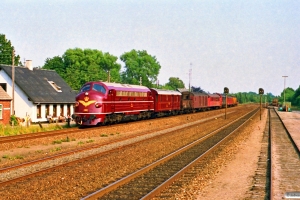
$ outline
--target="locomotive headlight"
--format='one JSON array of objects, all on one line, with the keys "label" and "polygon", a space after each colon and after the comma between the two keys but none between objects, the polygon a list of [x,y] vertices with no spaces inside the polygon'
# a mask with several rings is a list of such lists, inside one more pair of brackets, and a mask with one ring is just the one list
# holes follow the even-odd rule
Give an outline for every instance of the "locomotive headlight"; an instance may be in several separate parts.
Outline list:
[{"label": "locomotive headlight", "polygon": [[79,106],[79,102],[76,101],[75,103],[75,107],[78,107]]},{"label": "locomotive headlight", "polygon": [[95,107],[98,108],[100,108],[102,105],[99,103],[95,103]]}]

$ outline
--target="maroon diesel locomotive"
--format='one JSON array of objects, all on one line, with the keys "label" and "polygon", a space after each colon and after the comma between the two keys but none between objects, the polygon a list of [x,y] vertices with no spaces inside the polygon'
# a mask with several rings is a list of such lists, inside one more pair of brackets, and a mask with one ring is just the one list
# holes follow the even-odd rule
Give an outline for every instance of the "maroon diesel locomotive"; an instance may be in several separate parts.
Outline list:
[{"label": "maroon diesel locomotive", "polygon": [[150,118],[153,112],[154,108],[153,96],[152,98],[151,90],[143,86],[133,85],[114,83],[103,82],[97,81],[99,82],[89,82],[83,85],[79,93],[76,97],[75,108],[74,113],[72,117],[77,124],[84,125],[101,125],[113,123],[117,123],[122,121],[143,119]]}]

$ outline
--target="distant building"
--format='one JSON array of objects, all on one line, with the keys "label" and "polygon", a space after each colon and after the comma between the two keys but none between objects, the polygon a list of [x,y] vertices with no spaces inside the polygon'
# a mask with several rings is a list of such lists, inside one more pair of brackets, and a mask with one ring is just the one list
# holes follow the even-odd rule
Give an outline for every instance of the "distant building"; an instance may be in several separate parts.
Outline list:
[{"label": "distant building", "polygon": [[15,114],[16,117],[25,118],[29,116],[32,122],[43,122],[47,121],[49,117],[53,118],[57,118],[60,116],[72,115],[74,111],[73,107],[74,107],[76,93],[69,86],[54,70],[46,70],[33,68],[30,61],[26,61],[26,67],[14,67],[15,74],[14,89],[14,97],[12,94],[12,73],[13,69],[12,66],[0,65],[0,85],[9,96],[13,98],[14,106],[14,112],[12,109],[10,114]]}]

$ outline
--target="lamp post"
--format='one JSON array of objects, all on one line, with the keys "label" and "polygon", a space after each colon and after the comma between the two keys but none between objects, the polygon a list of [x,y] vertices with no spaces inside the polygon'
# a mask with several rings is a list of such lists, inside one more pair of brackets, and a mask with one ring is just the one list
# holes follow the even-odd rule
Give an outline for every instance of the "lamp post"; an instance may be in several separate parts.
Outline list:
[{"label": "lamp post", "polygon": [[192,63],[190,63],[189,76],[189,91],[191,91],[191,83],[192,69]]},{"label": "lamp post", "polygon": [[285,90],[286,78],[289,76],[282,76],[284,79],[284,101],[283,106],[285,106]]}]

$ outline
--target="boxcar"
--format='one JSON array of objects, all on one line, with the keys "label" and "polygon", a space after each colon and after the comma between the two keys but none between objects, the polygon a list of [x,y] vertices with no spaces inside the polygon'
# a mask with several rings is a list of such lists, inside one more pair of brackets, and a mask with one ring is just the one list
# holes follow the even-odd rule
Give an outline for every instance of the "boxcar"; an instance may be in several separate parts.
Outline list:
[{"label": "boxcar", "polygon": [[154,116],[152,117],[159,117],[164,116],[175,115],[179,113],[180,112],[181,94],[180,92],[176,91],[167,90],[157,89],[152,88],[151,90],[150,88],[153,97],[154,99]]},{"label": "boxcar", "polygon": [[153,98],[151,92],[149,88],[143,86],[123,84],[103,82],[89,82],[83,85],[79,93],[76,97],[75,110],[73,117],[77,124],[86,125],[96,125],[112,123],[129,120],[142,119],[146,118],[150,118],[152,113],[154,109],[154,105]]},{"label": "boxcar", "polygon": [[182,113],[188,113],[195,112],[203,110],[206,110],[208,107],[208,94],[199,92],[193,92],[185,91],[180,93],[182,93],[181,103],[181,107]]},{"label": "boxcar", "polygon": [[205,93],[196,92],[192,92],[191,95],[192,103],[192,107],[194,111],[206,110],[208,107],[209,99],[209,95]]}]

